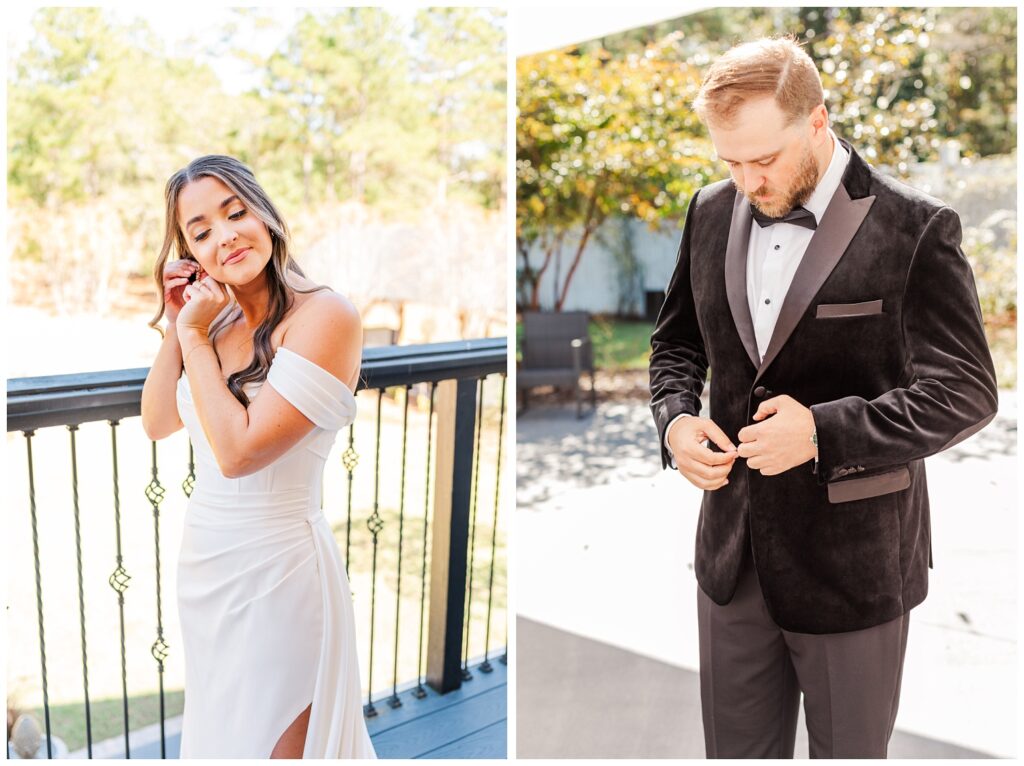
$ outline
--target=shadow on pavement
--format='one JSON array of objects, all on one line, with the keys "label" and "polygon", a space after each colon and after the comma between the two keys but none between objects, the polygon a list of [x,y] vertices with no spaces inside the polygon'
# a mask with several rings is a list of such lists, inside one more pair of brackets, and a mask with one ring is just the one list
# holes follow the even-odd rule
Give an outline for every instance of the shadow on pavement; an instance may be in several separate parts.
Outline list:
[{"label": "shadow on pavement", "polygon": [[660,453],[657,433],[649,408],[628,400],[621,402],[601,403],[596,411],[587,411],[585,418],[577,420],[572,408],[546,405],[534,407],[517,418],[517,510],[527,510],[542,505],[566,489],[590,487],[656,474],[660,469]]},{"label": "shadow on pavement", "polygon": [[[517,758],[705,758],[697,673],[521,617],[517,618]],[[889,758],[992,758],[989,754],[897,730],[889,745]],[[807,736],[801,713],[797,737],[796,757],[807,758]]]}]

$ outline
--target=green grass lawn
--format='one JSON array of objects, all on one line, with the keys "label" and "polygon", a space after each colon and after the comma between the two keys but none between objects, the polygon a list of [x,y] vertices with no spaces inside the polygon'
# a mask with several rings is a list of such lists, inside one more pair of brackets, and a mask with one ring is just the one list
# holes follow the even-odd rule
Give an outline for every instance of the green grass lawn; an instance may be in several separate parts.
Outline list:
[{"label": "green grass lawn", "polygon": [[[590,337],[594,345],[596,368],[609,371],[647,370],[650,351],[650,335],[653,330],[653,323],[646,320],[635,320],[598,316],[592,318],[589,327]],[[516,322],[517,361],[522,357],[519,350],[522,340],[522,323]]]},{"label": "green grass lawn", "polygon": [[[84,702],[79,702],[50,706],[50,721],[51,733],[64,741],[71,752],[85,747],[87,743],[85,709]],[[121,697],[90,700],[90,710],[92,737],[94,743],[117,736],[123,736],[124,728],[123,702]],[[130,731],[160,722],[159,694],[155,692],[149,694],[130,696],[128,700]],[[165,691],[165,720],[181,715],[183,708],[184,694],[182,690]],[[45,737],[45,721],[42,707],[27,711],[35,716]]]},{"label": "green grass lawn", "polygon": [[590,334],[595,350],[595,364],[599,369],[611,371],[644,370],[648,369],[650,353],[650,336],[654,328],[654,323],[646,320],[629,320],[616,318],[594,317],[590,324]]}]

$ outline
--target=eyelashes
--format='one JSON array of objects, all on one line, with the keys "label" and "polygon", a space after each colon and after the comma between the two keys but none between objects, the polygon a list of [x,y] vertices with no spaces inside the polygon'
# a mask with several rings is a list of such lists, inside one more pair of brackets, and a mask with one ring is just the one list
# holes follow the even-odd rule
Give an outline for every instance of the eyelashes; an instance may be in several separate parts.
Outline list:
[{"label": "eyelashes", "polygon": [[[247,210],[243,209],[227,217],[231,220],[238,220],[247,214]],[[200,242],[206,239],[209,233],[209,230],[205,230],[194,237],[194,242]]]}]

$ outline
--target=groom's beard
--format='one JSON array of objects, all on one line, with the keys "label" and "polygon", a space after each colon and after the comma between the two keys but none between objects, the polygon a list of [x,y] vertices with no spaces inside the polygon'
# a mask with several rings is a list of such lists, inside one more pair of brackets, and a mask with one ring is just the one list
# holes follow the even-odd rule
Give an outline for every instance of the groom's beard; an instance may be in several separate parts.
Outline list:
[{"label": "groom's beard", "polygon": [[809,142],[804,144],[804,151],[789,188],[783,192],[775,199],[770,201],[758,199],[758,195],[763,195],[769,191],[769,187],[763,185],[753,192],[745,195],[750,203],[762,213],[773,218],[779,218],[787,214],[796,207],[804,205],[811,197],[819,181],[817,164],[813,155]]}]

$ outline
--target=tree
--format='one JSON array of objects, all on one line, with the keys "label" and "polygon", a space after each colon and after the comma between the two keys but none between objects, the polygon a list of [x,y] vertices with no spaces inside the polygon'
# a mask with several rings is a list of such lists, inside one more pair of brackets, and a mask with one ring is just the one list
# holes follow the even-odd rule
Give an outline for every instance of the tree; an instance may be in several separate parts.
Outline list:
[{"label": "tree", "polygon": [[[410,82],[410,62],[398,21],[381,8],[350,8],[339,11],[309,11],[301,18],[282,49],[267,58],[265,80],[257,94],[267,102],[268,132],[263,138],[261,156],[273,178],[294,174],[301,179],[301,201],[308,206],[316,197],[331,199],[347,198],[396,208],[423,193],[423,177],[436,173],[429,160],[430,140],[422,119],[421,99]],[[407,168],[414,165],[419,172],[410,176]]]},{"label": "tree", "polygon": [[[619,60],[604,52],[560,51],[521,59],[518,64],[517,179],[517,230],[520,257],[525,261],[519,275],[531,286],[530,305],[537,306],[536,284],[571,230],[579,237],[555,301],[555,310],[562,310],[573,278],[593,233],[609,215],[631,215],[653,224],[681,213],[695,189],[716,176],[707,139],[699,135],[696,117],[688,107],[699,85],[697,68],[680,64],[661,54],[676,41],[671,36],[662,43]],[[539,269],[531,267],[528,254],[534,243],[541,243],[544,259]]]},{"label": "tree", "polygon": [[168,175],[225,128],[234,115],[216,96],[220,85],[209,69],[167,54],[146,26],[115,23],[105,10],[94,8],[42,8],[33,17],[33,38],[12,63],[8,89],[8,211],[12,234],[11,260],[37,264],[32,281],[36,288],[47,291],[60,311],[82,307],[105,313],[116,300],[126,273],[149,269],[163,233],[163,186]]},{"label": "tree", "polygon": [[437,161],[442,169],[438,181],[436,200],[442,206],[446,203],[450,186],[455,185],[466,195],[488,207],[502,207],[505,196],[505,164],[506,86],[504,12],[496,9],[442,7],[417,11],[414,28],[416,71],[416,81],[426,87],[430,123],[434,131]]}]

